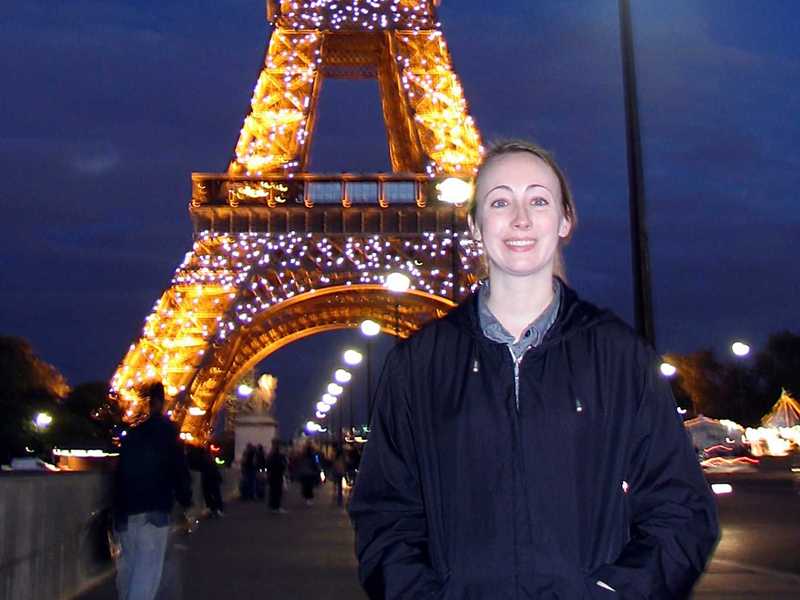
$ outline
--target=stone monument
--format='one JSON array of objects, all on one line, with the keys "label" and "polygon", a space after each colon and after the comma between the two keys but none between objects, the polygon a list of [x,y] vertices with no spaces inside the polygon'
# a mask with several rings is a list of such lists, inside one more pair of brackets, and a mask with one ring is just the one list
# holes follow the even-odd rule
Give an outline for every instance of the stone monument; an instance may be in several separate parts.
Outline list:
[{"label": "stone monument", "polygon": [[275,399],[277,384],[277,378],[269,374],[263,374],[258,380],[255,388],[250,395],[242,400],[235,419],[235,461],[239,462],[247,444],[262,445],[268,454],[272,441],[277,435],[277,422],[272,413],[272,406]]}]

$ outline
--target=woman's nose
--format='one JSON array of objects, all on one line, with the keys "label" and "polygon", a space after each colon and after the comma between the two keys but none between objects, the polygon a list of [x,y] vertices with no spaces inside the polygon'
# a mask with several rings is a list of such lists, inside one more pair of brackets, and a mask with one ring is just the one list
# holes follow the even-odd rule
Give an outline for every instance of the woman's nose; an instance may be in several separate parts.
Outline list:
[{"label": "woman's nose", "polygon": [[512,226],[516,228],[523,229],[529,228],[531,225],[531,220],[527,210],[524,206],[516,206],[514,217],[512,222]]}]

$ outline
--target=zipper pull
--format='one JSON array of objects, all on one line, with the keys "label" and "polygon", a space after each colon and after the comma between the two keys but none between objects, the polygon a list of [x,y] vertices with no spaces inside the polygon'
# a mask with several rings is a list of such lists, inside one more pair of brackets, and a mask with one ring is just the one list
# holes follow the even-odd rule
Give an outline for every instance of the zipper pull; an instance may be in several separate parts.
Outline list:
[{"label": "zipper pull", "polygon": [[472,370],[473,373],[478,373],[479,371],[479,363],[477,358],[475,359],[474,360]]}]

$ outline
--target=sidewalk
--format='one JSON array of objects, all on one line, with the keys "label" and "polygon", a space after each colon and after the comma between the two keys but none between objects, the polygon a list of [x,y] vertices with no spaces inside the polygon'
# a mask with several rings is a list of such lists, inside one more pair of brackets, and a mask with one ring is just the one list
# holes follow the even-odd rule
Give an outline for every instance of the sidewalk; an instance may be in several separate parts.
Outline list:
[{"label": "sidewalk", "polygon": [[[330,486],[318,487],[316,503],[308,508],[304,504],[295,485],[284,496],[285,514],[271,514],[264,502],[243,502],[236,500],[229,502],[223,519],[202,519],[191,535],[174,537],[166,563],[159,600],[179,600],[183,598],[198,600],[366,600],[357,580],[353,535],[345,510],[334,505]],[[76,600],[115,600],[117,596],[112,579]]]},{"label": "sidewalk", "polygon": [[[312,507],[305,506],[296,487],[292,487],[284,497],[288,514],[271,515],[264,502],[230,501],[223,519],[201,520],[192,534],[174,538],[165,567],[162,590],[157,600],[285,600],[366,600],[357,582],[352,530],[344,510],[333,504],[331,485],[318,488],[318,498]],[[786,600],[797,598],[800,587],[800,576],[742,564],[720,558],[713,561],[692,596],[696,600]],[[114,581],[109,579],[102,585],[76,600],[116,600]]]}]

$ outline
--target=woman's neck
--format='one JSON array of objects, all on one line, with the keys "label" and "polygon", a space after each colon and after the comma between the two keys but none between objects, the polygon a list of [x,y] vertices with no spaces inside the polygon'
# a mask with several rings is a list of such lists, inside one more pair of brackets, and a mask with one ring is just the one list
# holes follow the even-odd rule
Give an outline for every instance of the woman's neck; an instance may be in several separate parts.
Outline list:
[{"label": "woman's neck", "polygon": [[488,308],[505,329],[518,340],[527,326],[540,316],[553,300],[553,275],[549,272],[545,272],[540,275],[524,277],[493,277],[491,273],[489,277],[490,291],[488,302]]}]

